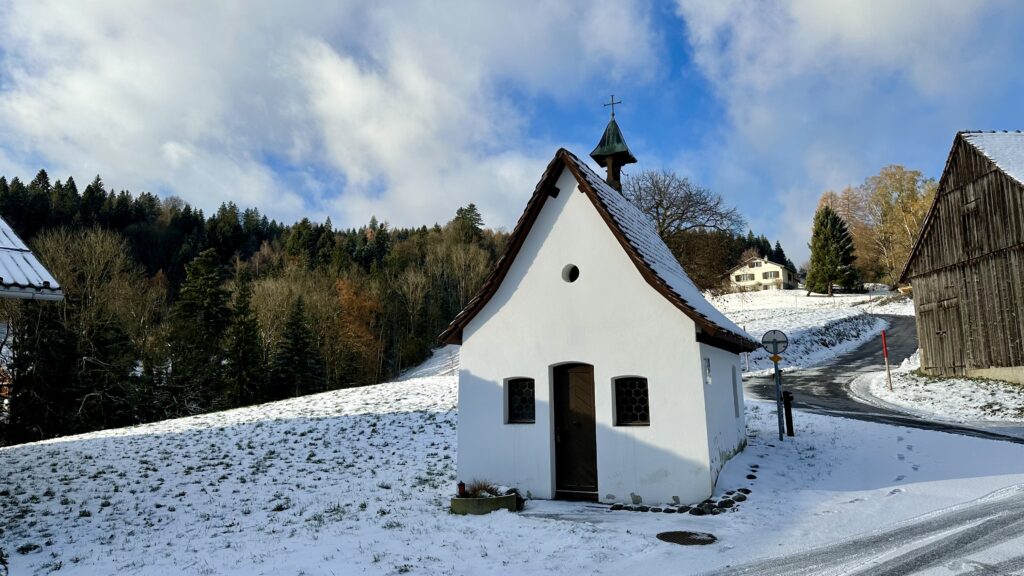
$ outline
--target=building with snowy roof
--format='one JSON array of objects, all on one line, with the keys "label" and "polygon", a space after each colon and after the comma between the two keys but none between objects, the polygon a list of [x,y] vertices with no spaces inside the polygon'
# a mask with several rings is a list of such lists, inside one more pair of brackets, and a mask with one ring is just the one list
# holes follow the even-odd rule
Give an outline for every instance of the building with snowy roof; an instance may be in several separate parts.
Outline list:
[{"label": "building with snowy roof", "polygon": [[63,294],[60,285],[13,230],[7,222],[0,218],[0,298],[51,300],[62,300]]},{"label": "building with snowy roof", "polygon": [[1024,383],[1024,210],[1024,134],[1017,132],[961,132],[956,135],[935,195],[899,281],[912,284],[921,354],[921,370],[929,375],[986,377]]},{"label": "building with snowy roof", "polygon": [[443,342],[461,344],[459,383],[458,476],[466,482],[478,479],[515,487],[533,497],[652,503],[697,502],[710,496],[723,464],[746,445],[739,353],[757,348],[752,338],[706,301],[657,233],[651,220],[622,195],[619,182],[621,166],[635,162],[613,116],[591,159],[608,171],[603,179],[569,150],[558,150],[544,172],[493,271],[481,289],[441,336]]}]

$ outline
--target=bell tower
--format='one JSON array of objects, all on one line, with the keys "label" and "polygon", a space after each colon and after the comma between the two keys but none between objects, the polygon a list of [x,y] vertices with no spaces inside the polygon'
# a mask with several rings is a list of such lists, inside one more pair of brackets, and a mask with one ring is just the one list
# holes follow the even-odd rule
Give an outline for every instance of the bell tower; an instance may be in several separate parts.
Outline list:
[{"label": "bell tower", "polygon": [[611,118],[599,143],[590,155],[592,159],[607,170],[606,182],[612,187],[620,192],[622,191],[620,178],[622,166],[637,162],[636,158],[632,155],[616,122],[614,110],[614,106],[622,101],[616,101],[612,95],[610,102],[603,106],[611,106]]}]

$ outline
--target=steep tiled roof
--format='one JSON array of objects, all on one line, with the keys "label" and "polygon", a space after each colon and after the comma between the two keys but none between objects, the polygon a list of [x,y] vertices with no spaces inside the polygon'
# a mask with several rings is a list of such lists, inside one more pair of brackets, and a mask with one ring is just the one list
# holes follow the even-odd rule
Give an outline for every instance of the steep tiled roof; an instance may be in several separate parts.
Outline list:
[{"label": "steep tiled roof", "polygon": [[64,298],[59,284],[5,221],[0,217],[0,297],[11,298],[56,300]]},{"label": "steep tiled roof", "polygon": [[462,329],[482,308],[498,288],[520,248],[562,170],[567,169],[574,175],[582,191],[586,194],[647,282],[696,323],[710,343],[737,350],[753,350],[759,346],[754,340],[705,299],[656,232],[655,226],[648,217],[569,151],[560,148],[546,170],[509,240],[505,251],[479,293],[455,319],[440,338],[447,343],[460,343]]}]

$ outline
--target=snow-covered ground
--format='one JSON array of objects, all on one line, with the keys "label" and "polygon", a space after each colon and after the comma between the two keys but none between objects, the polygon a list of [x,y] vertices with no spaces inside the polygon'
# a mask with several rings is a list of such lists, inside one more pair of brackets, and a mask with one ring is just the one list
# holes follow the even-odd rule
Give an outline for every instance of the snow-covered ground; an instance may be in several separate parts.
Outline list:
[{"label": "snow-covered ground", "polygon": [[854,389],[863,396],[865,392],[872,397],[905,410],[935,418],[965,423],[1003,422],[1024,423],[1024,386],[1000,381],[968,378],[931,378],[915,372],[920,366],[919,352],[892,370],[892,391],[889,390],[885,372],[872,373],[856,383]]},{"label": "snow-covered ground", "polygon": [[[0,544],[11,555],[11,574],[66,573],[80,575],[137,574],[507,574],[620,573],[641,566],[650,574],[692,573],[827,544],[1024,483],[1024,446],[1020,445],[796,412],[797,438],[778,443],[775,419],[769,404],[748,401],[749,447],[725,467],[716,493],[743,487],[753,491],[736,512],[712,516],[617,511],[591,504],[532,501],[521,515],[501,511],[485,517],[453,517],[445,508],[457,479],[455,467],[456,383],[454,376],[425,376],[399,382],[333,392],[242,409],[0,449]],[[667,529],[713,532],[720,540],[711,546],[684,548],[655,540],[654,535]],[[451,372],[452,355],[435,355],[432,370]]]},{"label": "snow-covered ground", "polygon": [[[878,334],[887,324],[872,314],[913,315],[912,301],[907,298],[894,296],[887,292],[872,292],[865,294],[844,294],[831,297],[818,295],[807,296],[803,290],[769,290],[765,291],[734,293],[711,297],[711,302],[755,338],[759,338],[766,332],[773,329],[782,330],[791,341],[780,365],[785,371],[819,365],[844,353],[855,349]],[[761,349],[750,355],[748,373],[763,373],[772,368],[768,353]]]}]

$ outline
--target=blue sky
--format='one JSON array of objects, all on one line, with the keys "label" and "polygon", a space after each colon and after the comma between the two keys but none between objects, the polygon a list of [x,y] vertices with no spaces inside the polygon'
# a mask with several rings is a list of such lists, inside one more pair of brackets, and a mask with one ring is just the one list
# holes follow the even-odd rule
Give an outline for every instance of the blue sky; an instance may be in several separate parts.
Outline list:
[{"label": "blue sky", "polygon": [[72,175],[82,183],[98,173],[113,188],[176,194],[208,211],[228,199],[288,222],[304,216],[352,227],[376,217],[400,226],[444,221],[468,201],[481,207],[487,225],[512,227],[545,164],[560,145],[585,156],[598,140],[608,116],[602,105],[612,92],[624,102],[616,115],[641,169],[673,169],[716,191],[741,208],[754,231],[781,240],[795,262],[804,258],[814,204],[824,190],[859,184],[887,164],[900,163],[937,178],[957,129],[1024,129],[1020,94],[1024,94],[1024,4],[1008,1],[905,0],[881,3],[844,0],[745,1],[741,0],[500,2],[224,2],[0,1],[0,174],[30,176],[43,166],[57,179]]}]

